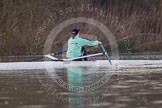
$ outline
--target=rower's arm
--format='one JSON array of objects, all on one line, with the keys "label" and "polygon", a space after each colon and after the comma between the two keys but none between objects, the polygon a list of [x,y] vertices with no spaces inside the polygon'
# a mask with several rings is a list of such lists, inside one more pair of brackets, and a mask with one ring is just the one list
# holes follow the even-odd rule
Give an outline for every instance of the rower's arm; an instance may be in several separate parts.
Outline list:
[{"label": "rower's arm", "polygon": [[94,46],[99,44],[99,43],[98,39],[97,41],[91,41],[86,39],[82,39],[82,37],[80,42],[81,46],[87,45],[90,46]]}]

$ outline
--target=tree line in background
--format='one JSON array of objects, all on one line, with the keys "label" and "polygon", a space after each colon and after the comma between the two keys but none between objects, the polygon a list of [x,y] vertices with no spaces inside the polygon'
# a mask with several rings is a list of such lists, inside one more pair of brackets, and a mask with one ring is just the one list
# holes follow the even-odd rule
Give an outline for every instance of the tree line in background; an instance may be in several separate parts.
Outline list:
[{"label": "tree line in background", "polygon": [[[47,37],[52,29],[60,23],[68,19],[73,18],[80,16],[94,19],[103,23],[114,35],[117,41],[119,49],[119,52],[123,53],[130,52],[134,53],[137,52],[162,52],[162,43],[162,1],[160,0],[81,0],[83,1],[77,0],[0,0],[0,14],[1,12],[0,21],[0,55],[15,55],[38,54],[42,54],[45,42]],[[81,28],[83,34],[93,34],[98,36],[97,38],[103,42],[109,52],[110,48],[108,41],[106,41],[102,33],[94,27],[83,23],[81,24],[74,24],[67,27],[59,33],[58,37],[54,40],[53,45],[53,52],[63,47],[63,45],[69,37],[69,32],[73,27],[77,27]],[[83,11],[70,12],[64,15],[58,15],[55,21],[51,22],[48,26],[43,29],[42,33],[37,33],[43,25],[52,14],[53,16],[55,12],[59,12],[67,7],[79,7],[83,5],[87,7],[89,3],[89,6],[94,7],[98,9],[105,10],[106,15],[108,15],[106,18],[94,12],[94,13],[87,11],[83,12]]]}]

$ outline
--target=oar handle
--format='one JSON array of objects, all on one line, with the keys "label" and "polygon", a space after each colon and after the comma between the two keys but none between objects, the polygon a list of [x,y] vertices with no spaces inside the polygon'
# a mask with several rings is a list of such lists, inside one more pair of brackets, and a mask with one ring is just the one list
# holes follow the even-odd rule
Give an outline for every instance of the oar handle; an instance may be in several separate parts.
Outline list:
[{"label": "oar handle", "polygon": [[56,55],[60,55],[64,53],[65,52],[67,51],[65,50],[59,50],[53,53],[50,53],[50,55],[55,56]]}]

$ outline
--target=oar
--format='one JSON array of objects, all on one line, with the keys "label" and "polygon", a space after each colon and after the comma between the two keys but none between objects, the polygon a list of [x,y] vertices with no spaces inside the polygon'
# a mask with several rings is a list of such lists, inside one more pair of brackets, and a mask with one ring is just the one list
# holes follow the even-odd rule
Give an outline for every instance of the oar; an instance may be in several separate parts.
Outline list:
[{"label": "oar", "polygon": [[109,56],[107,52],[102,44],[100,44],[100,48],[101,46],[102,51],[111,65],[112,65],[112,63]]},{"label": "oar", "polygon": [[62,59],[65,61],[70,61],[80,59],[91,57],[104,55],[102,54],[104,53],[95,53],[97,54],[92,54],[84,56],[74,58],[68,59]]},{"label": "oar", "polygon": [[57,60],[59,59],[55,57],[50,54],[46,54],[48,55],[45,55],[45,57],[50,58],[52,60]]},{"label": "oar", "polygon": [[45,56],[41,55],[42,56],[31,60],[25,61],[28,62],[35,61],[43,58]]},{"label": "oar", "polygon": [[[60,50],[56,51],[57,52],[50,54],[53,55],[60,55],[64,53],[65,52],[67,51],[65,50]],[[41,57],[35,58],[31,60],[25,61],[28,62],[35,61],[41,59],[45,57],[47,55],[43,56],[45,55],[41,55]]]},{"label": "oar", "polygon": [[68,59],[58,59],[49,54],[47,55],[44,56],[47,57],[54,61],[71,61],[84,58],[90,57],[99,56],[103,55],[103,53],[95,53],[97,54],[92,54],[84,56],[74,58]]}]

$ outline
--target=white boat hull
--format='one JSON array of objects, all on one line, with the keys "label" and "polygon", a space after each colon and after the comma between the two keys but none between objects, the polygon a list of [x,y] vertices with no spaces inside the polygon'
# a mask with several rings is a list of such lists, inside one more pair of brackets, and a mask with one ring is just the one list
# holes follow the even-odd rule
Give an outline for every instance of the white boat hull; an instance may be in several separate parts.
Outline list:
[{"label": "white boat hull", "polygon": [[0,63],[0,70],[18,70],[35,69],[42,69],[59,68],[70,67],[74,66],[75,67],[97,67],[95,66],[102,67],[133,67],[150,66],[148,67],[153,66],[161,66],[162,68],[162,60],[112,60],[112,64],[114,65],[110,65],[110,63],[106,60],[99,60],[95,61],[56,61],[58,62],[54,61],[37,62],[14,62],[4,63]]},{"label": "white boat hull", "polygon": [[75,66],[86,67],[102,66],[110,66],[108,62],[109,61],[103,60],[102,62],[100,61],[101,62],[97,61],[83,61],[85,62],[81,61],[53,61],[37,62],[16,62],[4,63],[0,63],[0,70],[16,70],[31,69],[45,69],[56,68],[60,68],[72,66],[77,67]]}]

